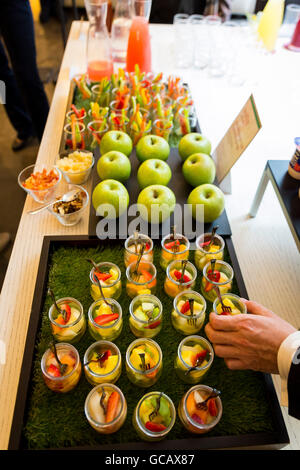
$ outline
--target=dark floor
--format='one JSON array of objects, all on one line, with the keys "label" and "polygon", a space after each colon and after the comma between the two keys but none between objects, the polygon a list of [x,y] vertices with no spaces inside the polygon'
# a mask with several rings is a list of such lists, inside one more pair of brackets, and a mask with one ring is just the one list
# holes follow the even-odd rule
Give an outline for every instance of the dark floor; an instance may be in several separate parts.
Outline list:
[{"label": "dark floor", "polygon": [[[0,232],[9,231],[12,239],[9,246],[4,251],[0,253],[0,290],[2,286],[13,245],[24,203],[26,194],[17,184],[17,176],[22,169],[35,161],[38,150],[38,142],[33,142],[31,146],[16,153],[11,150],[11,144],[15,136],[15,131],[11,125],[5,113],[4,106],[0,106],[0,121],[1,125],[0,138]],[[51,73],[58,70],[62,59],[64,49],[59,21],[54,17],[44,24],[35,23],[35,30],[37,53],[37,59],[41,77],[43,79],[46,92],[50,103],[52,98],[55,85],[54,81],[50,77]],[[67,16],[67,30],[68,32],[72,18],[70,13],[66,12]]]}]

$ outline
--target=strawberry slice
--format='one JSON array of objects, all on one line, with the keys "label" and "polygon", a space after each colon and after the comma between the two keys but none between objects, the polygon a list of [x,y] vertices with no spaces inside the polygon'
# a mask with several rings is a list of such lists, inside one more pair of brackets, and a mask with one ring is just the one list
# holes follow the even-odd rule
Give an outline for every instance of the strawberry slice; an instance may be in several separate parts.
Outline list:
[{"label": "strawberry slice", "polygon": [[146,243],[145,246],[145,250],[148,251],[150,250],[151,246],[149,243]]},{"label": "strawberry slice", "polygon": [[166,428],[167,427],[160,423],[156,423],[149,421],[145,424],[146,429],[147,429],[153,432],[160,432],[166,429]]},{"label": "strawberry slice", "polygon": [[210,351],[204,350],[200,352],[195,355],[193,363],[193,367],[197,366],[195,365],[197,364],[198,366],[205,360],[206,356],[209,352]]},{"label": "strawberry slice", "polygon": [[112,314],[106,314],[100,315],[95,318],[94,319],[95,323],[96,323],[99,325],[103,325],[115,320],[119,317],[119,315],[118,313],[114,313]]},{"label": "strawberry slice", "polygon": [[50,365],[47,370],[48,374],[53,376],[54,377],[60,377],[61,375],[59,368],[53,364],[50,364]]},{"label": "strawberry slice", "polygon": [[197,422],[199,424],[205,424],[203,420],[195,413],[191,416],[191,417],[193,421]]},{"label": "strawberry slice", "polygon": [[112,353],[110,350],[106,350],[103,354],[103,355],[99,360],[101,367],[108,358],[109,357],[113,354]]},{"label": "strawberry slice", "polygon": [[170,250],[176,246],[179,246],[180,244],[179,240],[175,240],[170,242],[169,242],[164,245],[167,250]]},{"label": "strawberry slice", "polygon": [[158,320],[149,325],[145,326],[146,329],[154,329],[161,324],[161,320]]},{"label": "strawberry slice", "polygon": [[64,322],[66,325],[69,321],[71,316],[71,309],[69,305],[68,304],[65,304],[61,305],[61,309],[63,312],[63,316]]},{"label": "strawberry slice", "polygon": [[185,274],[182,277],[182,273],[180,271],[176,270],[174,271],[174,275],[178,281],[185,283],[189,282],[191,281],[190,277]]},{"label": "strawberry slice", "polygon": [[111,274],[107,273],[98,272],[94,272],[94,276],[95,276],[101,281],[105,281],[111,278],[112,276]]},{"label": "strawberry slice", "polygon": [[218,409],[216,404],[216,400],[214,398],[210,398],[212,399],[208,400],[208,410],[210,414],[210,415],[214,417],[218,415]]},{"label": "strawberry slice", "polygon": [[181,308],[180,312],[183,314],[187,313],[190,309],[190,304],[188,299]]},{"label": "strawberry slice", "polygon": [[[211,281],[215,282],[219,282],[221,275],[219,271],[214,271],[210,270],[207,272],[207,276]],[[206,281],[205,290],[205,292],[209,292],[213,287],[213,284]]]},{"label": "strawberry slice", "polygon": [[215,270],[215,271],[210,270],[207,272],[207,276],[211,281],[215,282],[219,282],[221,275],[221,273],[220,272]]}]

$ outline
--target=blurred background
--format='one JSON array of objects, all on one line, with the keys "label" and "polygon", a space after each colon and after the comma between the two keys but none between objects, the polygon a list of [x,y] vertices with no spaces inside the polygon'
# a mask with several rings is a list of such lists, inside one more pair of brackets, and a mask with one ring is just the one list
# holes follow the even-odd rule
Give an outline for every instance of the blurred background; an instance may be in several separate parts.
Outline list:
[{"label": "blurred background", "polygon": [[[86,12],[84,6],[84,0],[30,0],[30,4],[34,22],[34,30],[37,58],[37,65],[40,77],[43,84],[48,101],[50,106],[54,90],[57,76],[71,24],[73,20],[86,19]],[[23,168],[35,162],[38,150],[39,142],[37,138],[32,139],[16,151],[11,148],[16,138],[16,131],[8,118],[4,106],[0,104],[0,120],[1,124],[0,135],[0,196],[1,200],[0,209],[0,232],[8,232],[10,236],[10,243],[0,253],[0,290],[2,285],[22,211],[25,198],[25,192],[21,191],[17,183],[17,176]],[[202,14],[205,6],[205,0],[153,0],[150,21],[154,23],[172,23],[175,13]],[[247,20],[247,16],[263,10],[266,0],[223,0],[230,4],[230,17],[234,20]],[[108,28],[111,24],[116,0],[112,0],[109,3]],[[300,5],[300,0],[286,0],[285,7],[291,3]],[[0,16],[2,6],[0,1]]]}]

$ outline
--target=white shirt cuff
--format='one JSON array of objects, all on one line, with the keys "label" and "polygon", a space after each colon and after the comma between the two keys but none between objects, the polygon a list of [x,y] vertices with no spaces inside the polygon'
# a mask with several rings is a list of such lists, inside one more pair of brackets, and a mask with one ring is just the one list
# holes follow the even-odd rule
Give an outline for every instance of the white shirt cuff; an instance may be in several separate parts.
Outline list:
[{"label": "white shirt cuff", "polygon": [[281,406],[288,406],[288,397],[287,382],[291,364],[296,351],[300,346],[300,331],[296,331],[288,336],[281,344],[277,356],[277,360],[278,368],[281,379]]}]

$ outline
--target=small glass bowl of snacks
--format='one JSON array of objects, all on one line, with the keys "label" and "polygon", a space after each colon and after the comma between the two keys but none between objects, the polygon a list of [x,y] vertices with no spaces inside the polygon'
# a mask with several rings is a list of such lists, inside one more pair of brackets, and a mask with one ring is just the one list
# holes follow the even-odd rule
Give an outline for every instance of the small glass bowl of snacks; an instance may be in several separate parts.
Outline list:
[{"label": "small glass bowl of snacks", "polygon": [[116,264],[109,262],[101,262],[97,264],[97,270],[93,267],[90,272],[91,289],[90,292],[93,299],[96,300],[103,298],[98,285],[97,279],[99,280],[104,296],[108,298],[113,298],[116,300],[120,297],[122,290],[121,276],[121,272],[119,268]]},{"label": "small glass bowl of snacks", "polygon": [[85,183],[88,179],[91,173],[94,163],[94,158],[92,152],[85,150],[69,150],[60,153],[58,158],[56,162],[56,166],[62,173],[66,182],[72,184],[78,185]]},{"label": "small glass bowl of snacks", "polygon": [[246,306],[239,296],[231,293],[227,293],[219,296],[221,298],[216,298],[213,304],[213,311],[219,315],[228,315],[247,314],[247,308]]},{"label": "small glass bowl of snacks", "polygon": [[203,434],[212,430],[220,421],[222,414],[222,404],[219,391],[208,386],[203,384],[199,385],[196,385],[187,391],[181,400],[178,409],[178,415],[184,427],[190,432],[196,434]]},{"label": "small glass bowl of snacks", "polygon": [[179,261],[175,260],[170,263],[167,268],[165,281],[164,286],[165,293],[170,297],[174,298],[180,293],[186,290],[192,290],[195,285],[197,275],[197,271],[194,265],[190,262],[186,260]]},{"label": "small glass bowl of snacks", "polygon": [[137,262],[139,254],[141,251],[142,247],[144,247],[144,253],[143,251],[142,261],[153,262],[153,242],[151,238],[146,235],[142,234],[135,233],[127,238],[125,242],[124,262],[126,269],[131,263]]},{"label": "small glass bowl of snacks", "polygon": [[57,198],[55,202],[47,209],[51,214],[55,216],[60,223],[65,226],[73,226],[80,222],[82,215],[84,211],[87,207],[89,199],[89,195],[87,191],[81,186],[74,185],[69,187],[68,192],[73,190],[78,189],[76,196],[70,201],[65,202],[62,200],[63,196]]},{"label": "small glass bowl of snacks", "polygon": [[214,358],[214,352],[210,343],[203,337],[195,335],[191,335],[183,339],[179,345],[175,359],[174,367],[179,378],[184,382],[194,384],[199,383],[205,374],[207,373],[211,366]]},{"label": "small glass bowl of snacks", "polygon": [[133,425],[139,436],[142,440],[155,442],[164,439],[171,430],[174,425],[176,417],[176,410],[172,401],[167,395],[162,392],[153,391],[148,393],[141,398],[136,407],[133,416]]},{"label": "small glass bowl of snacks", "polygon": [[130,328],[133,334],[137,337],[146,337],[151,338],[157,335],[161,331],[162,325],[162,316],[163,308],[161,303],[159,299],[153,295],[145,294],[136,296],[131,302],[129,309],[130,314],[129,323]]},{"label": "small glass bowl of snacks", "polygon": [[86,399],[84,409],[86,418],[91,426],[98,432],[102,434],[111,434],[116,432],[121,428],[125,421],[127,414],[127,404],[124,396],[121,390],[115,385],[109,383],[105,383],[96,386],[91,390]]},{"label": "small glass bowl of snacks", "polygon": [[198,237],[196,241],[195,262],[196,267],[201,271],[203,271],[205,265],[212,259],[223,260],[225,243],[222,237],[216,234],[208,233],[204,233]]},{"label": "small glass bowl of snacks", "polygon": [[112,341],[117,338],[120,334],[122,330],[123,323],[122,314],[122,309],[119,303],[115,299],[109,298],[101,299],[94,302],[90,307],[88,313],[88,325],[89,331],[92,337],[96,340],[105,340]]},{"label": "small glass bowl of snacks", "polygon": [[60,342],[77,343],[82,337],[86,330],[86,322],[82,305],[78,300],[70,297],[66,297],[58,300],[52,304],[49,310],[49,318],[51,325],[53,335],[56,341]]},{"label": "small glass bowl of snacks", "polygon": [[104,340],[93,343],[86,351],[84,357],[83,365],[86,378],[90,384],[95,385],[93,386],[103,383],[115,383],[119,378],[121,374],[121,366],[122,364],[120,351],[114,343]]},{"label": "small glass bowl of snacks", "polygon": [[213,259],[206,264],[203,270],[203,274],[201,284],[201,292],[204,297],[209,301],[213,303],[217,297],[217,293],[215,288],[218,287],[221,295],[231,291],[232,285],[232,281],[234,274],[232,267],[227,263],[221,260],[215,260]]},{"label": "small glass bowl of snacks", "polygon": [[157,285],[156,274],[157,274],[156,269],[153,263],[147,262],[140,262],[138,261],[131,264],[127,267],[126,274],[127,279],[126,286],[126,290],[129,297],[133,298],[138,295],[145,294],[154,294],[156,290],[156,283]]},{"label": "small glass bowl of snacks", "polygon": [[162,269],[166,270],[168,266],[172,261],[177,260],[186,260],[189,256],[189,252],[190,244],[187,238],[180,234],[176,234],[174,239],[174,234],[170,234],[165,236],[162,240],[161,245],[162,246],[160,260],[160,265]]},{"label": "small glass bowl of snacks", "polygon": [[200,331],[203,325],[205,319],[206,307],[206,302],[202,295],[194,291],[184,291],[177,295],[174,300],[173,305],[173,309],[171,315],[171,319],[173,327],[179,332],[185,335],[190,335],[195,334]]},{"label": "small glass bowl of snacks", "polygon": [[22,189],[26,191],[37,203],[45,203],[50,202],[55,199],[55,196],[62,176],[61,171],[54,166],[49,165],[35,164],[27,167],[21,171],[18,177],[18,183]]},{"label": "small glass bowl of snacks", "polygon": [[55,392],[64,393],[68,392],[76,386],[80,378],[82,369],[79,354],[75,347],[68,343],[60,343],[56,344],[53,344],[51,348],[47,349],[42,357],[41,364],[42,375],[45,383],[49,389]]},{"label": "small glass bowl of snacks", "polygon": [[132,342],[129,346],[126,353],[126,370],[128,378],[133,384],[139,387],[144,388],[150,387],[156,383],[160,376],[162,371],[162,352],[158,344],[151,339],[145,338],[139,338]]}]

